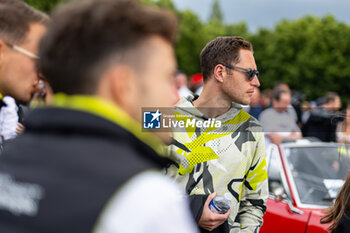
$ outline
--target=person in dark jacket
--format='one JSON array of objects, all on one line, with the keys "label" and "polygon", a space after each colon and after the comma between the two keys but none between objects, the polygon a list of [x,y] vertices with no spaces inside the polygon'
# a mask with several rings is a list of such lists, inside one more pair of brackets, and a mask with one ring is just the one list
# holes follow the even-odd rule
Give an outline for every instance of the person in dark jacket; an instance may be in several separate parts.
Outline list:
[{"label": "person in dark jacket", "polygon": [[46,78],[55,94],[52,106],[34,109],[26,119],[26,132],[8,145],[0,158],[0,232],[13,233],[55,233],[72,232],[76,233],[139,232],[198,232],[189,212],[184,193],[171,179],[157,171],[169,161],[162,154],[163,143],[171,139],[167,133],[155,134],[142,130],[141,121],[141,107],[170,107],[176,99],[172,83],[176,69],[175,57],[172,46],[175,36],[176,21],[174,16],[164,11],[142,6],[136,1],[109,0],[72,2],[55,11],[47,32],[40,44],[39,51],[40,60],[39,65],[40,71]]},{"label": "person in dark jacket", "polygon": [[336,142],[336,128],[338,123],[343,120],[341,116],[337,111],[341,108],[341,103],[340,98],[338,94],[333,92],[329,92],[323,99],[324,103],[321,103],[320,107],[312,111],[311,111],[310,115],[302,129],[304,137],[315,137],[325,142]]}]

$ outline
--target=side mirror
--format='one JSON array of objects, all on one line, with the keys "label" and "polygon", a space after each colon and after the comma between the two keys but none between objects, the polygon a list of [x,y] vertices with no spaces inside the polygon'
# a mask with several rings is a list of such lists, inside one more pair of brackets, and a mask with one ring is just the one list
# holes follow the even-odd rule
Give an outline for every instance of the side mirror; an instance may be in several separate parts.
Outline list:
[{"label": "side mirror", "polygon": [[285,191],[283,186],[280,182],[276,181],[270,181],[270,192],[273,194],[275,201],[279,201],[284,199],[286,196]]},{"label": "side mirror", "polygon": [[277,197],[282,197],[280,198],[284,199],[283,196],[286,196],[284,189],[282,186],[279,186],[275,188],[272,190],[272,193]]},{"label": "side mirror", "polygon": [[283,187],[280,183],[276,182],[272,182],[271,185],[271,193],[274,195],[274,199],[277,203],[278,201],[282,201],[287,204],[288,204],[289,210],[292,213],[303,215],[304,213],[303,211],[293,206],[292,202],[291,201],[288,197]]}]

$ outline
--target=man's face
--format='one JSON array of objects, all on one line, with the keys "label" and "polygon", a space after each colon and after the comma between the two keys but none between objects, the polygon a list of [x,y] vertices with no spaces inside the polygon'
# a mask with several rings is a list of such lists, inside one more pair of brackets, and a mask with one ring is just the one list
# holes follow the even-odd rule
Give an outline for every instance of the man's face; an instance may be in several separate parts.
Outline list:
[{"label": "man's face", "polygon": [[335,97],[333,108],[334,111],[338,111],[341,107],[341,101],[339,96]]},{"label": "man's face", "polygon": [[[0,93],[4,95],[8,95],[13,97],[18,100],[27,102],[29,101],[34,90],[34,86],[38,80],[36,68],[34,59],[30,57],[7,46],[7,48],[2,49],[1,54],[2,52],[3,58],[1,59],[0,72]],[[20,44],[15,45],[33,54],[37,54],[38,44],[46,29],[42,24],[34,23],[30,25],[30,29],[24,42]]]},{"label": "man's face", "polygon": [[[226,72],[224,72],[224,77],[223,82],[222,89],[225,95],[232,101],[241,104],[246,105],[250,104],[254,91],[255,87],[259,87],[260,85],[258,78],[255,76],[252,81],[248,81],[248,77],[246,72],[240,70],[234,69],[227,69],[226,67]],[[240,57],[240,61],[235,64],[230,64],[235,66],[247,69],[257,69],[254,57],[252,51],[240,49],[239,53]]]},{"label": "man's face", "polygon": [[280,100],[277,100],[273,99],[273,107],[276,111],[280,112],[284,112],[288,109],[287,108],[291,103],[291,95],[288,93],[282,93],[280,97]]}]

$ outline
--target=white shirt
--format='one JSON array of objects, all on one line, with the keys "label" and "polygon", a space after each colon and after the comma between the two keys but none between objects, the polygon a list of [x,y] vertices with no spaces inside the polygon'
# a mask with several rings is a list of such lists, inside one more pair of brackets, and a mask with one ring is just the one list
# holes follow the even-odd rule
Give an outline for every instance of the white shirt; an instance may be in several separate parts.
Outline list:
[{"label": "white shirt", "polygon": [[195,94],[199,95],[198,96],[202,93],[204,85],[203,87],[203,85],[201,86],[196,90]]},{"label": "white shirt", "polygon": [[190,212],[184,191],[170,178],[162,174],[154,172],[144,172],[134,178],[122,188],[122,190],[116,193],[114,197],[109,201],[109,205],[105,209],[101,216],[98,224],[94,233],[166,233],[199,233]]},{"label": "white shirt", "polygon": [[5,140],[13,139],[17,136],[16,131],[17,126],[19,118],[17,113],[18,109],[18,108],[15,101],[12,97],[8,96],[6,96],[2,99],[6,106],[2,107],[0,113],[0,136]]},{"label": "white shirt", "polygon": [[186,97],[190,95],[194,95],[193,94],[186,86],[182,86],[182,87],[178,89],[178,93],[180,98],[182,97]]},{"label": "white shirt", "polygon": [[270,139],[266,136],[266,134],[271,133],[277,133],[280,135],[284,136],[288,136],[292,134],[292,132],[300,132],[300,128],[298,126],[295,121],[295,119],[292,114],[291,115],[289,111],[282,112],[278,112],[274,109],[272,108],[268,108],[261,113],[259,119],[263,128],[265,135],[265,143],[266,147],[264,148],[268,149],[268,148],[271,143]]}]

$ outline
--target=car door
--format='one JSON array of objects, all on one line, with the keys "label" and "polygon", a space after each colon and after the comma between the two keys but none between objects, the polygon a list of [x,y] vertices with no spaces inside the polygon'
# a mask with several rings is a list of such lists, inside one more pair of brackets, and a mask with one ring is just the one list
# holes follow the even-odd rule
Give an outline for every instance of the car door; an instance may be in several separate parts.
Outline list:
[{"label": "car door", "polygon": [[328,233],[327,228],[330,227],[331,223],[325,224],[321,224],[320,221],[322,216],[323,218],[324,214],[324,210],[313,210],[311,214],[308,223],[307,233]]},{"label": "car door", "polygon": [[264,217],[264,221],[260,233],[278,233],[282,232],[287,233],[302,233],[306,232],[308,220],[311,213],[309,210],[302,210],[295,207],[291,200],[292,194],[288,185],[287,178],[282,164],[280,152],[277,146],[272,146],[268,152],[267,156],[267,160],[269,180],[269,190],[270,194],[267,203],[267,211]]}]

